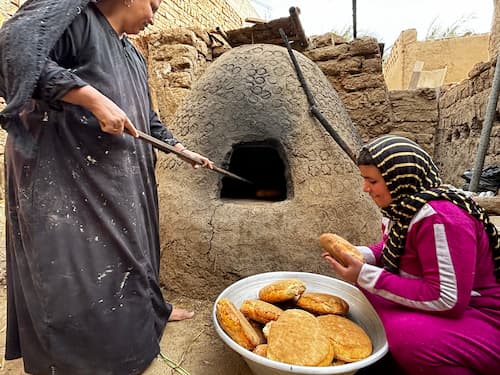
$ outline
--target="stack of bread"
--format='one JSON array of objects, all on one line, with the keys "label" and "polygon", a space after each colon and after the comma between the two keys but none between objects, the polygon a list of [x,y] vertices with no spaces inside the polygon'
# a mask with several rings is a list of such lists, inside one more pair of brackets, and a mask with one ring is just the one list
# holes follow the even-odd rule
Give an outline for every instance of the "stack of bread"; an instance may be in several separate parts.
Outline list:
[{"label": "stack of bread", "polygon": [[332,366],[360,360],[369,356],[372,352],[372,343],[370,338],[359,325],[347,317],[349,306],[347,302],[338,296],[326,293],[306,292],[307,287],[301,279],[280,279],[261,288],[256,299],[244,300],[239,309],[227,298],[219,299],[216,306],[217,320],[225,332],[240,345],[253,352],[269,359],[289,364],[305,366]]}]

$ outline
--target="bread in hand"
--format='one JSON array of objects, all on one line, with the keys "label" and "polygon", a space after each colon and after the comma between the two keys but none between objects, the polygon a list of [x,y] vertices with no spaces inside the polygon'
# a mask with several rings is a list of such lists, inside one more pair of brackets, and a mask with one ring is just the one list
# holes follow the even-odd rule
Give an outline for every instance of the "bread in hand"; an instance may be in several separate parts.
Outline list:
[{"label": "bread in hand", "polygon": [[346,266],[346,265],[341,255],[349,254],[363,262],[365,262],[365,259],[361,252],[353,245],[348,241],[342,237],[336,234],[330,233],[323,233],[320,237],[320,244],[323,249],[327,252],[337,261],[343,265]]}]

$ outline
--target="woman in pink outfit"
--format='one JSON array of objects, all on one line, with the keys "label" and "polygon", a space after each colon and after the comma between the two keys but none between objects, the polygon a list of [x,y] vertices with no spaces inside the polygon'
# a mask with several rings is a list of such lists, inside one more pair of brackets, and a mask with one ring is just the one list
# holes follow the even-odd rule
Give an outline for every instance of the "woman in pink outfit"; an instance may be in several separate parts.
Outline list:
[{"label": "woman in pink outfit", "polygon": [[350,256],[344,256],[347,265],[343,266],[326,253],[322,255],[339,277],[360,287],[372,303],[384,325],[391,354],[398,374],[454,375],[497,374],[500,366],[500,245],[497,230],[483,210],[469,198],[447,186],[443,186],[436,167],[429,155],[415,143],[405,138],[389,135],[377,139],[363,147],[358,158],[358,165],[364,180],[363,191],[369,193],[384,215],[382,240],[378,244],[358,247],[365,256],[366,264]]}]

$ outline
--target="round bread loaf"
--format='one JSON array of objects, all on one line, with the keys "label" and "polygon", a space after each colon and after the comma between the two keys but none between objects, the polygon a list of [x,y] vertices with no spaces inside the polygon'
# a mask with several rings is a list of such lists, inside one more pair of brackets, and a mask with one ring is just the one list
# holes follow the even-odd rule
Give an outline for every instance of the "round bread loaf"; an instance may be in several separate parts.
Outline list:
[{"label": "round bread loaf", "polygon": [[296,303],[297,306],[314,314],[320,315],[327,314],[331,314],[346,315],[349,309],[349,305],[345,300],[340,297],[333,295],[324,293],[304,292],[299,298]]},{"label": "round bread loaf", "polygon": [[305,283],[301,280],[297,279],[282,279],[271,283],[267,285],[260,289],[259,294],[259,299],[266,302],[271,303],[277,303],[289,300],[299,296],[305,291],[306,287]]},{"label": "round bread loaf", "polygon": [[372,352],[372,343],[370,338],[367,334],[358,324],[347,318],[336,315],[321,315],[323,316],[316,317],[323,329],[324,334],[328,336],[333,343],[335,354],[335,359],[347,362],[354,362],[368,357]]},{"label": "round bread loaf", "polygon": [[252,353],[254,353],[263,357],[266,357],[267,359],[267,344],[261,344],[257,346],[256,346]]},{"label": "round bread loaf", "polygon": [[263,324],[265,324],[272,320],[276,320],[282,314],[283,310],[276,306],[270,303],[260,300],[252,299],[254,300],[244,300],[241,306],[240,305],[240,310],[247,318]]},{"label": "round bread loaf", "polygon": [[216,305],[216,317],[223,330],[236,342],[243,347],[249,350],[253,350],[258,345],[264,343],[264,337],[250,323],[247,319],[235,306],[228,298],[221,298]]},{"label": "round bread loaf", "polygon": [[270,327],[268,339],[267,356],[270,359],[285,363],[306,366],[330,366],[334,357],[334,351],[333,346],[329,338],[322,333],[323,328],[315,316],[303,310],[297,309],[290,309],[284,311],[276,321],[272,322]]},{"label": "round bread loaf", "polygon": [[340,263],[345,266],[346,265],[343,259],[341,254],[349,254],[363,262],[365,262],[365,259],[361,252],[353,245],[348,241],[342,237],[336,234],[330,233],[323,233],[320,237],[320,244],[323,249],[331,255],[334,259]]}]

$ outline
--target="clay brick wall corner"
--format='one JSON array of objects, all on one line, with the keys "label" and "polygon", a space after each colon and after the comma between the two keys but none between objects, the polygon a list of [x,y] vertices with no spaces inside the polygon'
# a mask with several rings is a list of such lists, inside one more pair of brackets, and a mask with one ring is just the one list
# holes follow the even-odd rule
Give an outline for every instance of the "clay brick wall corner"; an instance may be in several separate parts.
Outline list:
[{"label": "clay brick wall corner", "polygon": [[406,46],[416,42],[417,38],[417,33],[416,29],[409,29],[401,32],[391,49],[390,54],[383,65],[383,72],[387,86],[391,89],[404,89],[404,82],[410,80],[406,75],[404,63],[404,58],[406,51]]}]

